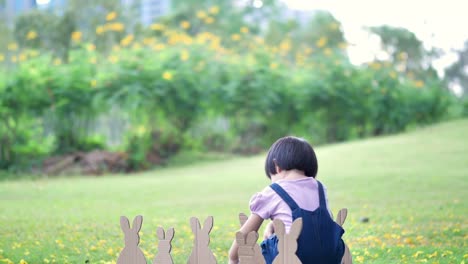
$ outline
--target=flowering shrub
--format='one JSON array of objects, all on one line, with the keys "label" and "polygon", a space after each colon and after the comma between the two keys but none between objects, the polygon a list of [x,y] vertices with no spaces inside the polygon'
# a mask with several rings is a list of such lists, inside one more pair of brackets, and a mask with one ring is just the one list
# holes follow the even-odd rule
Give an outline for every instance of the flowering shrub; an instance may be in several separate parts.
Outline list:
[{"label": "flowering shrub", "polygon": [[[399,71],[390,63],[376,62],[362,66],[351,65],[345,55],[346,44],[329,47],[326,35],[311,45],[293,43],[288,37],[276,45],[267,45],[262,37],[255,35],[245,26],[239,27],[238,32],[224,37],[208,31],[219,11],[215,6],[206,11],[198,11],[193,21],[183,20],[177,25],[155,23],[144,29],[144,34],[129,33],[125,25],[118,20],[118,14],[114,12],[108,14],[104,23],[96,27],[94,38],[85,39],[82,32],[74,31],[69,36],[72,43],[67,62],[42,51],[20,47],[15,43],[10,43],[0,59],[9,69],[0,73],[0,166],[5,168],[35,154],[48,155],[105,146],[105,142],[95,142],[94,127],[99,117],[116,110],[129,120],[130,126],[120,133],[122,139],[119,148],[127,151],[136,168],[146,166],[149,154],[156,149],[159,156],[166,158],[183,149],[252,152],[258,151],[280,136],[292,133],[308,138],[317,143],[337,141],[404,130],[409,125],[434,122],[443,116],[449,104],[450,95],[437,79],[420,80]],[[30,146],[45,134],[49,141],[38,149]],[[31,41],[38,37],[37,31],[29,30],[24,38]]]}]

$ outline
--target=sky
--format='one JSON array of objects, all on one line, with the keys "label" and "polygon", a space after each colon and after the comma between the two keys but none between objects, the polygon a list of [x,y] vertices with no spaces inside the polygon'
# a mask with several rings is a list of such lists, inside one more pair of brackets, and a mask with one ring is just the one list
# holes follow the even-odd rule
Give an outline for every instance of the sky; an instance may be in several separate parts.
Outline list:
[{"label": "sky", "polygon": [[468,40],[468,1],[458,0],[335,0],[283,0],[291,9],[308,10],[326,10],[332,13],[342,24],[346,39],[351,45],[348,51],[352,62],[357,64],[374,59],[374,55],[379,54],[379,40],[371,36],[363,30],[363,26],[377,26],[385,24],[392,26],[403,27],[415,33],[418,38],[423,41],[427,48],[435,47],[442,48],[447,54],[433,64],[442,75],[443,69],[455,61],[458,57],[450,50],[463,48],[464,40]]}]

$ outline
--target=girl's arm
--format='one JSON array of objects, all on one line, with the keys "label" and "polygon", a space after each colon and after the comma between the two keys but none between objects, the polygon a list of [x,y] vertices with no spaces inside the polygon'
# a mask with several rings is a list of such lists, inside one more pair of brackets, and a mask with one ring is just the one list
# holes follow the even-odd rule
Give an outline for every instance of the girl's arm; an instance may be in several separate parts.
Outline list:
[{"label": "girl's arm", "polygon": [[264,240],[269,238],[270,236],[274,234],[274,226],[272,221],[270,222],[269,222],[267,226],[266,225],[263,237]]},{"label": "girl's arm", "polygon": [[[241,227],[240,232],[246,234],[252,231],[258,231],[260,227],[263,222],[263,218],[255,214],[251,214],[250,216],[243,226]],[[236,240],[234,240],[229,252],[229,263],[232,264],[237,264],[239,260],[238,257],[238,246]]]}]

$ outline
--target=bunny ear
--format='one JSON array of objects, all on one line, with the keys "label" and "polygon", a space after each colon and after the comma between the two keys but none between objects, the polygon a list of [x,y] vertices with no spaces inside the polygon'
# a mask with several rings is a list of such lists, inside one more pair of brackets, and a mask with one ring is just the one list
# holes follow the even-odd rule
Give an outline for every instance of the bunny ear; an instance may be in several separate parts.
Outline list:
[{"label": "bunny ear", "polygon": [[132,228],[137,234],[140,230],[142,225],[143,217],[140,215],[135,217],[133,223]]},{"label": "bunny ear", "polygon": [[336,221],[340,226],[342,226],[346,219],[347,215],[347,210],[348,209],[344,208],[339,211],[337,216]]},{"label": "bunny ear", "polygon": [[236,231],[236,241],[239,246],[242,245],[246,244],[245,243],[245,236],[242,232],[238,231],[237,233]]},{"label": "bunny ear", "polygon": [[174,228],[169,228],[166,233],[166,240],[172,241],[171,240],[173,239],[174,235]]},{"label": "bunny ear", "polygon": [[298,238],[302,230],[302,227],[303,223],[302,218],[299,218],[295,220],[292,225],[289,234],[291,239],[292,237],[295,241]]},{"label": "bunny ear", "polygon": [[211,230],[213,226],[213,216],[209,216],[205,221],[203,227],[203,231],[208,234]]},{"label": "bunny ear", "polygon": [[193,234],[195,234],[196,235],[199,229],[200,230],[201,228],[200,223],[198,219],[199,218],[193,217],[190,220],[190,221]]},{"label": "bunny ear", "polygon": [[129,219],[125,216],[121,216],[120,218],[120,222],[121,228],[124,233],[128,232],[128,231],[130,228]]},{"label": "bunny ear", "polygon": [[157,236],[159,240],[164,240],[165,238],[165,233],[163,228],[162,227],[158,227],[157,230]]},{"label": "bunny ear", "polygon": [[248,218],[246,214],[242,213],[239,214],[239,219],[241,227],[244,225]]},{"label": "bunny ear", "polygon": [[277,219],[275,219],[274,221],[273,219],[275,234],[276,234],[280,237],[284,237],[285,233],[285,228],[284,224],[281,220]]},{"label": "bunny ear", "polygon": [[246,244],[251,246],[255,245],[258,239],[258,235],[259,236],[257,232],[253,231],[252,231],[248,233],[246,241]]}]

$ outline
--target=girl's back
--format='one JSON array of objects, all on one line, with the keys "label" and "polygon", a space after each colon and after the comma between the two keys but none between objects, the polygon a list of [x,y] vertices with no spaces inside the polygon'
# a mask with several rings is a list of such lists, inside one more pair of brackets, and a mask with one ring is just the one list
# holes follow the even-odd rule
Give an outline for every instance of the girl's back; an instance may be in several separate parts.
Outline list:
[{"label": "girl's back", "polygon": [[[251,212],[256,214],[265,219],[272,219],[270,220],[278,219],[283,221],[287,232],[289,232],[292,222],[292,215],[291,210],[287,204],[283,200],[269,185],[263,191],[258,193],[253,196],[250,202],[250,206]],[[275,182],[282,187],[301,208],[310,211],[316,210],[319,206],[319,201],[318,184],[316,180],[310,176],[306,178],[291,180],[279,180]],[[327,203],[327,208],[330,213],[328,205],[328,200]]]}]

